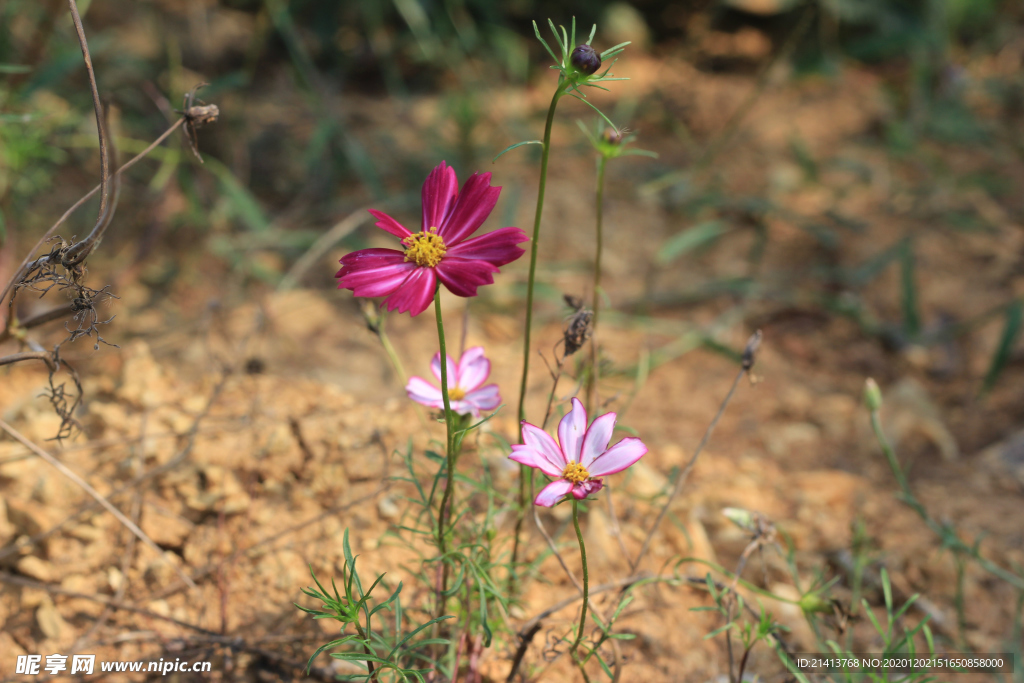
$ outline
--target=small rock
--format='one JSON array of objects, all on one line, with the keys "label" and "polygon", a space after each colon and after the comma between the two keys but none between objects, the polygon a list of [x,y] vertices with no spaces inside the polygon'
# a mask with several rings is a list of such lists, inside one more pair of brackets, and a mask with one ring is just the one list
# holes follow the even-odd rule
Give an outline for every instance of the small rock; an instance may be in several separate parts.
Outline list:
[{"label": "small rock", "polygon": [[61,636],[67,629],[68,625],[64,620],[51,600],[48,599],[36,609],[36,621],[38,626],[42,632],[48,639],[55,640],[59,640]]},{"label": "small rock", "polygon": [[124,574],[116,567],[110,566],[107,570],[107,581],[109,586],[115,593],[119,591],[125,580]]},{"label": "small rock", "polygon": [[55,573],[54,569],[50,563],[35,556],[30,555],[20,559],[16,565],[18,572],[25,576],[32,578],[44,583],[48,583],[54,580]]},{"label": "small rock", "polygon": [[162,557],[157,557],[147,565],[144,574],[144,578],[151,587],[161,587],[167,585],[179,577],[174,567],[181,565],[181,558],[176,554],[170,551],[165,551]]},{"label": "small rock", "polygon": [[169,548],[181,548],[185,540],[193,527],[191,523],[176,516],[165,514],[148,508],[141,521],[140,527],[157,545]]},{"label": "small rock", "polygon": [[20,605],[22,609],[32,609],[37,607],[50,599],[48,591],[36,588],[25,587],[21,588]]},{"label": "small rock", "polygon": [[669,481],[665,476],[640,460],[628,469],[624,487],[629,494],[644,499],[649,499],[667,492],[669,488]]},{"label": "small rock", "polygon": [[66,530],[67,535],[78,540],[88,543],[95,542],[104,536],[104,532],[91,524],[77,524],[69,526]]},{"label": "small rock", "polygon": [[775,428],[766,438],[766,445],[769,452],[776,457],[782,457],[790,453],[795,449],[813,446],[817,444],[821,437],[820,429],[816,425],[806,422],[797,422],[782,425]]},{"label": "small rock", "polygon": [[401,513],[398,507],[390,497],[382,497],[378,504],[378,511],[381,518],[394,522],[395,522],[400,518]]}]

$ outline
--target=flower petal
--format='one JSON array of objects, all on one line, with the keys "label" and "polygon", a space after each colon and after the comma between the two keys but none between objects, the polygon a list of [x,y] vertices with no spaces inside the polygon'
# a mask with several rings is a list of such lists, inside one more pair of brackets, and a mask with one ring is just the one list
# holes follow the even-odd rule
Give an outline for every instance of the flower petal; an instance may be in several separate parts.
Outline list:
[{"label": "flower petal", "polygon": [[471,176],[463,186],[450,213],[438,231],[448,246],[454,246],[474,233],[482,224],[494,208],[501,191],[501,186],[490,187],[491,172]]},{"label": "flower petal", "polygon": [[580,464],[589,470],[595,459],[606,451],[613,433],[617,415],[613,411],[595,419],[588,429],[583,440]]},{"label": "flower petal", "polygon": [[580,462],[582,442],[587,430],[587,414],[581,402],[575,396],[572,400],[572,409],[561,420],[558,427],[558,435],[562,453],[568,462]]},{"label": "flower petal", "polygon": [[372,209],[367,210],[377,219],[376,226],[381,229],[402,239],[411,235],[411,232],[400,224],[394,218],[383,212]]},{"label": "flower petal", "polygon": [[434,269],[425,267],[416,267],[407,278],[384,302],[387,310],[392,311],[397,309],[400,313],[408,311],[413,316],[419,315],[429,306],[434,294],[436,283]]},{"label": "flower petal", "polygon": [[563,479],[559,479],[548,484],[535,498],[535,504],[546,507],[551,507],[567,494],[573,487],[572,482]]},{"label": "flower petal", "polygon": [[[459,415],[471,415],[475,418],[480,418],[480,411],[474,404],[469,401],[463,399],[461,400],[450,400],[450,406],[453,412]],[[443,410],[443,401],[441,407]]]},{"label": "flower petal", "polygon": [[579,500],[585,498],[592,493],[595,493],[603,488],[603,484],[602,480],[590,479],[573,486],[571,493],[573,497]]},{"label": "flower petal", "polygon": [[498,272],[498,268],[486,261],[467,259],[462,257],[446,255],[435,267],[439,279],[453,294],[463,297],[477,296],[477,288],[482,285],[493,284],[493,272]]},{"label": "flower petal", "polygon": [[493,410],[501,404],[501,399],[498,384],[491,384],[474,390],[467,394],[464,400],[468,403],[475,405],[478,410],[486,411]]},{"label": "flower petal", "polygon": [[544,431],[537,427],[524,421],[522,425],[522,439],[524,444],[532,448],[543,455],[550,465],[556,469],[560,477],[568,462],[565,456],[553,438]]},{"label": "flower petal", "polygon": [[455,245],[448,243],[446,257],[452,257],[457,256],[462,258],[485,261],[495,266],[502,266],[515,260],[524,254],[525,250],[514,245],[530,241],[523,229],[512,227],[505,227],[473,238]]},{"label": "flower petal", "polygon": [[529,446],[521,444],[512,445],[512,452],[509,458],[524,465],[539,469],[549,476],[556,477],[560,477],[562,473],[561,470],[551,465],[542,453]]},{"label": "flower petal", "polygon": [[432,227],[441,228],[446,218],[450,213],[458,195],[458,187],[456,174],[452,168],[447,166],[446,162],[442,161],[428,176],[421,191],[423,230],[425,231]]},{"label": "flower petal", "polygon": [[349,254],[341,259],[342,267],[335,276],[339,279],[339,288],[352,289],[355,296],[365,297],[388,296],[402,285],[417,267],[415,263],[405,262],[403,252],[389,249],[364,249]]},{"label": "flower petal", "polygon": [[[449,392],[458,386],[458,374],[457,367],[452,357],[446,354],[446,369]],[[431,371],[440,383],[441,379],[440,352],[436,352],[431,361]]]},{"label": "flower petal", "polygon": [[409,379],[405,388],[409,398],[423,405],[430,407],[443,407],[443,400],[441,390],[420,377],[414,376]]},{"label": "flower petal", "polygon": [[591,476],[601,476],[613,474],[622,471],[636,462],[646,453],[648,449],[639,438],[629,437],[624,439],[597,457],[588,470]]},{"label": "flower petal", "polygon": [[464,352],[460,359],[458,366],[459,388],[466,392],[470,392],[481,386],[489,376],[491,368],[490,362],[484,355],[483,347],[478,346],[471,348]]}]

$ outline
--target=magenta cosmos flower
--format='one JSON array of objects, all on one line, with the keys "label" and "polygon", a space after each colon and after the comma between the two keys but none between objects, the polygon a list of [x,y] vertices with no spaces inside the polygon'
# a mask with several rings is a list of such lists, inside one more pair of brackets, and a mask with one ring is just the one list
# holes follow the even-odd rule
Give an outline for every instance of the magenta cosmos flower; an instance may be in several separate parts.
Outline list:
[{"label": "magenta cosmos flower", "polygon": [[[457,366],[451,356],[446,356],[450,406],[453,412],[464,415],[469,414],[478,419],[482,410],[492,410],[498,407],[501,400],[497,384],[483,385],[490,373],[490,361],[485,357],[483,348],[478,346],[464,351]],[[413,400],[429,407],[444,409],[442,391],[421,377],[412,376],[406,387],[407,394]],[[431,370],[440,383],[441,378],[440,353],[434,355],[431,364]]]},{"label": "magenta cosmos flower", "polygon": [[581,402],[573,397],[571,411],[559,422],[557,442],[543,430],[524,421],[522,425],[522,444],[513,446],[510,458],[522,464],[539,469],[556,480],[548,484],[535,498],[535,504],[550,507],[570,492],[575,499],[582,499],[602,488],[603,483],[600,477],[620,472],[635,463],[648,451],[640,439],[632,437],[624,438],[613,447],[607,448],[615,426],[616,413],[608,413],[595,419],[588,429],[587,414]]},{"label": "magenta cosmos flower", "polygon": [[383,303],[388,309],[417,315],[428,308],[439,280],[454,294],[464,297],[476,296],[478,286],[493,283],[493,273],[499,272],[499,267],[518,259],[525,251],[517,246],[529,239],[520,228],[506,227],[469,239],[492,211],[502,188],[490,186],[491,173],[475,174],[468,179],[460,192],[455,172],[443,161],[429,175],[422,188],[422,227],[420,232],[412,233],[387,214],[374,210],[369,211],[378,221],[375,225],[399,238],[405,250],[374,248],[352,252],[341,259],[342,266],[336,275],[340,288],[350,289],[359,297],[387,297]]}]

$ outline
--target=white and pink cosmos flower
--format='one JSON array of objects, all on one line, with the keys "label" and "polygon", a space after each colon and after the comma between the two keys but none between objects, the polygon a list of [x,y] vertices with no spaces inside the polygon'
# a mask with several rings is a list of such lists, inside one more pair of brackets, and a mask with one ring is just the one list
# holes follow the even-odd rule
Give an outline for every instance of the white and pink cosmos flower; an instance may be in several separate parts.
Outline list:
[{"label": "white and pink cosmos flower", "polygon": [[583,499],[601,489],[603,484],[601,477],[623,471],[638,461],[649,450],[639,438],[628,437],[609,448],[617,416],[613,411],[595,419],[589,427],[587,414],[581,402],[573,397],[571,411],[562,418],[559,424],[557,442],[543,430],[526,422],[522,422],[522,444],[512,446],[511,460],[539,469],[545,474],[556,479],[539,492],[534,501],[536,505],[551,507],[569,493],[576,499]]},{"label": "white and pink cosmos flower", "polygon": [[530,240],[520,228],[506,227],[471,238],[495,207],[502,187],[490,185],[491,173],[473,174],[459,191],[455,171],[443,161],[429,174],[422,188],[422,227],[420,232],[411,232],[390,216],[380,211],[369,210],[377,220],[376,226],[400,239],[403,249],[368,248],[350,253],[341,259],[341,268],[336,275],[339,288],[351,289],[356,297],[386,297],[382,305],[388,309],[418,315],[428,308],[439,282],[459,297],[476,297],[478,286],[493,284],[493,274],[499,272],[499,267],[518,259],[525,251],[516,245]]},{"label": "white and pink cosmos flower", "polygon": [[[457,366],[451,356],[446,355],[450,405],[453,412],[464,415],[469,414],[476,418],[481,417],[481,411],[495,410],[501,403],[498,384],[483,385],[490,373],[490,362],[484,355],[483,347],[478,346],[466,350],[462,355]],[[425,406],[440,409],[444,408],[442,390],[421,377],[412,376],[407,384],[406,389],[409,398]],[[440,351],[434,355],[431,364],[431,371],[440,383],[441,378]]]}]

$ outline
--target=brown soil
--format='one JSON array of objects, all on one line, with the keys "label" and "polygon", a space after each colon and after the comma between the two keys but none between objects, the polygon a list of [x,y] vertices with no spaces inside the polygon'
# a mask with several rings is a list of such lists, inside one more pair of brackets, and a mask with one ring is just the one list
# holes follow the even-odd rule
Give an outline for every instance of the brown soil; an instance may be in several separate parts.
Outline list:
[{"label": "brown soil", "polygon": [[[721,515],[726,506],[760,511],[791,541],[804,588],[821,572],[831,577],[857,522],[863,523],[879,566],[888,568],[899,603],[920,592],[908,624],[929,614],[934,631],[948,643],[957,642],[956,563],[913,512],[895,498],[896,484],[871,434],[860,396],[865,377],[876,377],[887,397],[885,419],[915,490],[935,518],[950,522],[998,565],[1024,567],[1024,468],[1010,449],[990,448],[1024,427],[1024,367],[1018,354],[989,396],[978,398],[980,384],[1003,327],[998,317],[947,346],[889,348],[848,320],[811,305],[818,284],[806,272],[816,262],[852,267],[910,234],[914,239],[923,325],[965,320],[1024,291],[1024,197],[995,197],[955,182],[971,172],[998,173],[1016,188],[1024,181],[1024,158],[1007,153],[933,144],[918,156],[895,158],[871,134],[889,114],[876,75],[853,68],[831,81],[772,82],[699,182],[727,196],[759,196],[785,207],[764,219],[768,238],[758,277],[766,296],[670,303],[671,295],[723,278],[750,275],[751,230],[662,269],[650,265],[665,238],[698,221],[636,188],[662,171],[691,164],[698,153],[655,125],[661,111],[683,111],[692,136],[711,138],[755,86],[749,77],[707,76],[684,64],[635,56],[622,63],[624,97],[646,105],[638,145],[662,152],[657,163],[638,158],[612,162],[607,195],[606,288],[617,315],[605,314],[597,335],[603,354],[615,368],[633,368],[643,354],[677,344],[678,356],[656,367],[619,421],[638,431],[651,451],[630,474],[611,478],[623,543],[635,553],[658,507],[650,504],[689,457],[736,373],[736,363],[708,349],[687,350],[687,335],[697,330],[738,349],[756,326],[766,334],[752,384],[744,380],[654,544],[644,568],[662,572],[673,557],[693,557],[734,568],[749,539]],[[194,276],[222,270],[212,255],[192,255],[179,285],[157,300],[136,276],[120,280],[117,319],[105,334],[122,349],[66,349],[85,382],[84,435],[59,445],[49,441],[59,422],[40,393],[46,373],[25,365],[1,369],[0,416],[107,495],[145,476],[113,501],[165,550],[163,557],[137,541],[109,514],[90,508],[86,494],[16,442],[0,441],[0,543],[5,544],[0,590],[0,670],[10,677],[16,655],[82,652],[119,660],[195,657],[214,661],[212,680],[297,678],[308,655],[337,630],[295,610],[311,564],[321,578],[341,573],[341,532],[348,527],[364,576],[386,570],[391,581],[405,580],[408,607],[422,606],[429,597],[402,566],[413,558],[386,534],[402,509],[403,486],[389,481],[410,438],[419,453],[429,441],[376,340],[365,328],[349,292],[326,289],[340,250],[315,273],[318,289],[274,293],[252,284],[244,293],[228,275]],[[688,610],[710,604],[703,590],[666,585],[641,589],[619,625],[639,637],[622,645],[625,681],[711,681],[728,674],[724,640],[702,638],[721,624],[714,613]],[[587,293],[593,245],[592,160],[570,141],[584,109],[569,102],[560,114],[541,252],[540,280],[556,292]],[[527,263],[512,264],[471,308],[466,344],[485,344],[507,405],[484,429],[512,442],[522,323],[518,293]],[[968,563],[964,588],[967,645],[976,652],[1005,652],[1018,596],[1012,588]],[[585,515],[593,581],[600,585],[628,572],[603,502]],[[422,375],[437,344],[431,318],[389,317],[388,328],[408,372]],[[530,225],[536,168],[514,152],[492,168],[520,227]],[[512,627],[575,591],[551,558],[511,614],[497,617]],[[577,613],[567,607],[545,623],[525,668],[539,681],[571,680],[573,670],[564,656],[548,666],[543,644],[566,631]],[[770,550],[750,558],[744,577],[783,596],[799,598],[781,554]],[[830,252],[796,223],[831,210],[864,223],[862,232],[842,232],[842,250]],[[880,320],[899,320],[899,272],[892,265],[863,295]],[[791,632],[785,637],[794,652],[814,648],[813,635],[795,606],[761,600]],[[540,305],[535,345],[549,357],[565,313],[551,294]],[[488,438],[462,458],[467,469],[488,461],[503,488],[514,484],[514,471]],[[936,228],[937,217],[950,210],[972,210],[987,225],[985,233]],[[575,571],[577,558],[564,508],[542,515]],[[534,358],[528,416],[538,421],[551,384],[541,361]],[[501,634],[483,663],[488,680],[503,680],[513,647]],[[632,375],[609,373],[601,396],[620,413],[632,388]],[[543,108],[546,89],[510,94],[494,111]],[[806,180],[789,147],[796,134],[821,166],[817,181]],[[747,671],[779,679],[773,653],[761,645]],[[450,339],[458,337],[463,300],[444,299]],[[402,114],[381,101],[348,103],[351,107],[373,106],[378,127]],[[124,269],[112,258],[94,266],[92,277],[119,280]],[[878,649],[864,620],[854,625],[862,652]],[[428,122],[439,102],[421,97],[414,106]],[[504,122],[495,115],[493,148],[505,145]],[[541,553],[545,543],[531,527],[527,551]],[[865,595],[880,614],[881,591],[870,587]],[[690,562],[682,574],[701,577],[707,568]],[[178,568],[199,584],[191,590],[179,579]],[[559,397],[567,400],[574,382],[562,381]],[[849,170],[855,160],[869,181]],[[56,528],[39,543],[25,540]]]}]

